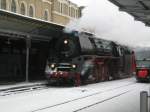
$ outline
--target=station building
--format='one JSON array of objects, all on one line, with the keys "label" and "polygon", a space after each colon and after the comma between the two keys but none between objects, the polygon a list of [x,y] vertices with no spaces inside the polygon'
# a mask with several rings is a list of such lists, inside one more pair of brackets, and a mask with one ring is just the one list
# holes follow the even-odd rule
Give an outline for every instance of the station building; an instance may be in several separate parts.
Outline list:
[{"label": "station building", "polygon": [[70,20],[80,18],[81,16],[81,8],[75,4],[67,0],[0,0],[0,85],[2,81],[3,82],[14,81],[28,81],[45,79],[45,67],[49,56],[52,55],[51,50],[50,50],[54,40],[56,40],[62,36],[64,27]]},{"label": "station building", "polygon": [[77,5],[73,3],[68,0],[0,0],[0,9],[2,9],[16,13],[27,16],[48,21],[54,22],[62,25],[66,25],[70,20],[80,18],[81,16],[81,8],[77,6]]}]

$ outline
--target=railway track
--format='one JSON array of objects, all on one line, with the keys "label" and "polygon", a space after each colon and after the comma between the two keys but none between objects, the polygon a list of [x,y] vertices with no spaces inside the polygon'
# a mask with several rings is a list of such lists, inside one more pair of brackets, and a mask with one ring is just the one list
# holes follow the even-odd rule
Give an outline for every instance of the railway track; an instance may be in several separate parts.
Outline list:
[{"label": "railway track", "polygon": [[74,111],[72,112],[78,112],[82,110],[86,109],[99,104],[110,100],[114,98],[116,98],[129,92],[131,91],[125,91],[127,92],[123,92],[114,96],[111,97],[103,100],[89,105],[81,108]]},{"label": "railway track", "polygon": [[[56,107],[70,103],[81,100],[87,98],[102,94],[103,93],[109,92],[115,90],[129,86],[136,84],[135,81],[134,83],[130,83],[125,85],[110,89],[108,89],[104,91],[99,91],[92,94],[77,98],[63,102],[56,104],[48,106],[41,108],[36,109],[32,111],[29,112],[37,112],[41,111],[55,107]],[[129,90],[124,92],[123,92],[114,96],[99,102],[94,103],[90,105],[84,107],[76,110],[72,112],[77,112],[81,110],[85,109],[92,106],[99,104],[112,99],[120,96],[129,92],[131,91]],[[84,93],[84,90],[83,91]]]},{"label": "railway track", "polygon": [[16,94],[27,92],[36,91],[34,90],[39,90],[48,89],[48,87],[44,84],[40,84],[36,85],[28,86],[19,87],[15,87],[13,88],[0,90],[0,96],[6,96]]}]

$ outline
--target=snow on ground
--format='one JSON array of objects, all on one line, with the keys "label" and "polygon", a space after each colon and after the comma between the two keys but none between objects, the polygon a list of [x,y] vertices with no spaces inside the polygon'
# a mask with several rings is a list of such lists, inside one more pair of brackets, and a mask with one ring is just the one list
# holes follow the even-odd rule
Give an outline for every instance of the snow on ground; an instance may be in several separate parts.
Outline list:
[{"label": "snow on ground", "polygon": [[140,91],[145,90],[149,91],[149,84],[147,83],[136,83],[135,79],[133,78],[127,78],[129,79],[118,80],[114,81],[97,83],[95,84],[91,84],[79,87],[51,87],[47,89],[40,90],[28,92],[27,93],[13,94],[8,96],[0,97],[0,111],[3,112],[79,112],[101,112],[139,112],[139,99]]},{"label": "snow on ground", "polygon": [[0,85],[0,90],[13,88],[20,87],[31,86],[45,84],[45,82],[44,81],[40,81],[38,82],[24,82],[18,83],[14,83],[10,84],[12,83],[4,85]]}]

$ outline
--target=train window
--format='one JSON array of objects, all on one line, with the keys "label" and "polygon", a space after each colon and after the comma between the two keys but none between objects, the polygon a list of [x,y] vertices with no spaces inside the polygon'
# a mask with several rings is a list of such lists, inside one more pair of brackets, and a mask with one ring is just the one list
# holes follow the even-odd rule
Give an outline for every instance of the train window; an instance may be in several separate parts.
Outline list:
[{"label": "train window", "polygon": [[137,67],[150,67],[150,60],[136,60]]},{"label": "train window", "polygon": [[58,67],[57,70],[60,71],[71,71],[73,69],[70,67]]},{"label": "train window", "polygon": [[93,50],[94,49],[92,44],[89,38],[82,36],[80,36],[79,40],[80,38],[80,41],[82,50]]},{"label": "train window", "polygon": [[102,40],[98,39],[94,39],[95,44],[98,49],[108,50],[111,51],[112,49],[111,42],[109,41]]},{"label": "train window", "polygon": [[125,54],[131,54],[131,50],[130,52],[129,48],[125,47],[124,52],[125,50]]},{"label": "train window", "polygon": [[119,56],[123,56],[123,52],[122,54],[121,47],[119,46],[118,45],[117,50],[119,54]]},{"label": "train window", "polygon": [[112,45],[111,47],[110,41],[102,41],[103,45],[103,48],[108,50],[112,50]]},{"label": "train window", "polygon": [[116,43],[112,42],[111,41],[112,51],[113,55],[117,57],[119,56],[118,47],[118,45]]},{"label": "train window", "polygon": [[95,44],[98,49],[103,49],[103,45],[101,41],[98,39],[94,39]]},{"label": "train window", "polygon": [[120,49],[122,56],[124,55],[124,50],[125,49],[121,48]]}]

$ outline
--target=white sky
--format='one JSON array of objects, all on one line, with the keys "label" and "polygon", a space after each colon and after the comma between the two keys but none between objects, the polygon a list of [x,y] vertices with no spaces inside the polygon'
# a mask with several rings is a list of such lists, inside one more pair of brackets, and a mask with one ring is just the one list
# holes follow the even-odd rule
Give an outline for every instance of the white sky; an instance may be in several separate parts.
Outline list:
[{"label": "white sky", "polygon": [[103,38],[120,42],[121,43],[138,46],[150,46],[150,27],[146,27],[142,22],[136,21],[135,21],[133,17],[128,14],[127,13],[118,11],[118,7],[114,5],[107,0],[70,0],[73,2],[79,5],[80,6],[86,6],[86,7],[83,11],[83,15],[81,19],[77,21],[73,22],[71,22],[68,26],[74,29],[86,29],[84,28],[94,29],[94,32],[98,34],[101,37],[99,38]]},{"label": "white sky", "polygon": [[69,0],[72,1],[74,3],[78,4],[79,6],[83,6],[81,5],[86,6],[89,2],[89,0]]}]

